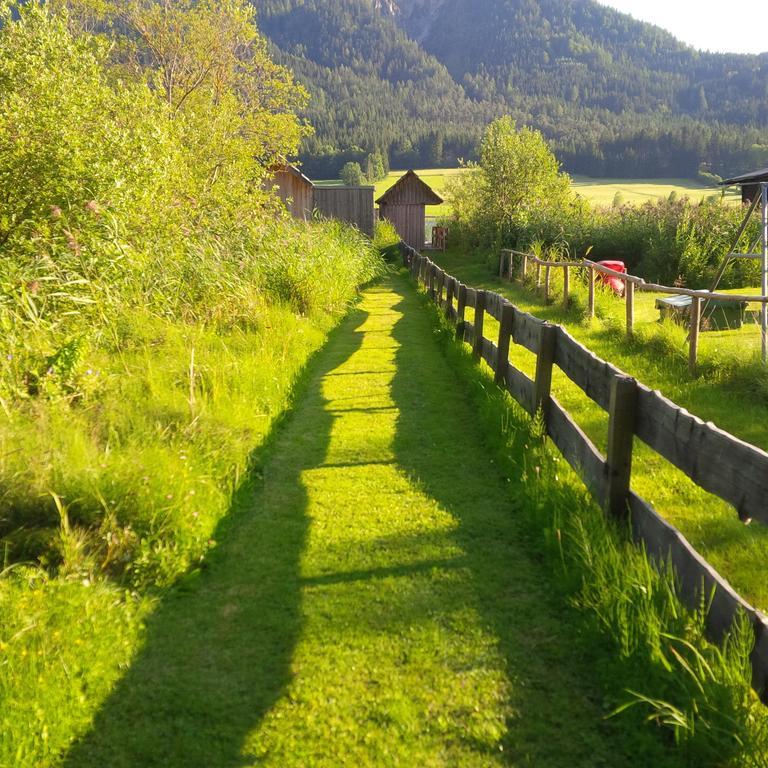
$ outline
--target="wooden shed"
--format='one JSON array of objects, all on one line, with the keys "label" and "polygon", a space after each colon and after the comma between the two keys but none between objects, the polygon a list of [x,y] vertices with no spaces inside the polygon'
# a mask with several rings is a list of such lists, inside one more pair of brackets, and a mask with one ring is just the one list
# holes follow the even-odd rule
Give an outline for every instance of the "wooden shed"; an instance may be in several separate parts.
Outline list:
[{"label": "wooden shed", "polygon": [[742,204],[752,203],[755,199],[760,197],[761,190],[760,185],[761,182],[768,182],[768,167],[760,170],[752,172],[723,181],[721,185],[726,186],[737,185],[741,187],[742,200]]},{"label": "wooden shed", "polygon": [[444,201],[410,169],[383,195],[377,200],[380,218],[389,220],[393,224],[405,245],[421,250],[425,244],[426,205],[439,205]]},{"label": "wooden shed", "polygon": [[[272,167],[269,171],[272,175],[271,185],[275,188],[278,195],[283,201],[293,217],[304,220],[310,220],[314,206],[314,186],[310,180],[294,166],[285,164]],[[267,182],[268,187],[271,182]]]},{"label": "wooden shed", "polygon": [[335,219],[352,224],[369,237],[374,237],[374,186],[315,186],[314,191],[314,207],[323,217]]}]

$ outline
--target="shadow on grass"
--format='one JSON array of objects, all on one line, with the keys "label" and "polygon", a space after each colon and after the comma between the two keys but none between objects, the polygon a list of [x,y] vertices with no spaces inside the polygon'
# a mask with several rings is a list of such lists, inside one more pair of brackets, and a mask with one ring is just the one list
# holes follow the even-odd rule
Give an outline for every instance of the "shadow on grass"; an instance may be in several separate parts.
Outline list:
[{"label": "shadow on grass", "polygon": [[[452,536],[465,555],[461,560],[471,576],[473,603],[487,629],[495,636],[509,676],[507,732],[503,742],[505,764],[554,766],[627,766],[639,764],[663,766],[679,765],[656,738],[631,723],[604,719],[611,706],[595,668],[614,652],[609,643],[588,629],[585,620],[564,604],[563,592],[543,555],[541,544],[532,544],[515,499],[525,497],[510,491],[520,480],[516,477],[505,477],[484,437],[484,430],[501,431],[505,415],[499,391],[458,350],[447,359],[437,344],[426,347],[415,340],[435,331],[431,313],[423,307],[424,301],[407,291],[399,309],[403,314],[392,335],[400,343],[392,396],[400,410],[395,441],[395,455],[403,471],[459,523]],[[497,428],[479,415],[475,400],[486,398],[491,411],[494,397],[499,400]],[[531,438],[528,427],[521,425],[511,450],[519,454],[519,468],[524,467],[524,443]],[[451,372],[450,365],[458,362],[458,372]]]},{"label": "shadow on grass", "polygon": [[301,419],[293,418],[293,410],[273,429],[268,442],[251,456],[252,471],[234,496],[229,516],[220,524],[215,537],[218,545],[203,568],[189,575],[167,594],[147,623],[144,646],[97,715],[90,732],[72,746],[63,764],[68,768],[104,767],[231,768],[251,763],[242,753],[244,740],[275,703],[291,680],[291,657],[302,628],[300,560],[308,532],[307,495],[301,480],[303,470],[324,462],[334,418],[326,409],[321,390],[322,378],[355,352],[362,342],[362,334],[352,332],[364,322],[367,314],[357,310],[332,333],[326,350],[308,366],[299,384]]}]

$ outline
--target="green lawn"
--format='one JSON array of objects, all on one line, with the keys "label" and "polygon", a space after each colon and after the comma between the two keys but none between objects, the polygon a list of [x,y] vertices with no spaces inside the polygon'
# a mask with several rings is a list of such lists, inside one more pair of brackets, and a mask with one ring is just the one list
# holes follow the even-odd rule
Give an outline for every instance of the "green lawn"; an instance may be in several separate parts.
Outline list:
[{"label": "green lawn", "polygon": [[[696,200],[720,194],[720,187],[706,187],[695,181],[683,179],[624,179],[596,178],[574,175],[572,186],[574,191],[596,205],[612,206],[616,193],[620,191],[625,203],[639,204],[650,200],[666,198],[674,191],[681,197],[686,196]],[[449,179],[463,173],[464,169],[424,169],[416,170],[417,174],[441,196],[445,190],[446,183]],[[375,184],[375,195],[376,199],[391,187],[403,175],[405,171],[392,171],[385,179]],[[450,208],[444,204],[440,206],[427,206],[427,216],[439,216],[449,214]],[[321,185],[337,185],[342,183],[338,180],[325,180],[314,182]],[[728,191],[728,200],[740,201],[738,192]]]},{"label": "green lawn", "polygon": [[[547,320],[565,325],[572,334],[599,355],[693,413],[764,449],[768,449],[768,379],[754,359],[759,345],[759,331],[752,325],[737,331],[701,334],[701,375],[693,380],[688,376],[686,334],[680,327],[658,324],[653,294],[636,294],[636,338],[628,341],[624,332],[624,302],[604,292],[599,298],[597,319],[586,321],[580,308],[564,311],[558,299],[546,306],[541,295],[526,287],[501,281],[491,274],[485,254],[454,250],[432,257],[449,272],[469,285],[500,292],[521,309]],[[763,610],[768,609],[768,582],[765,578],[764,565],[768,551],[768,527],[756,523],[746,526],[739,522],[735,510],[702,490],[637,440],[633,473],[633,488],[656,506],[731,583],[746,598]],[[607,435],[607,415],[562,374],[556,373],[553,391],[597,445],[605,450]],[[514,364],[532,376],[535,356],[514,344],[510,356]],[[585,306],[586,287],[577,284],[571,288],[581,309]],[[497,323],[488,316],[485,334],[491,339],[497,331]]]},{"label": "green lawn", "polygon": [[[687,196],[694,200],[700,200],[713,195],[719,196],[722,190],[718,187],[706,187],[696,181],[684,179],[625,179],[597,178],[576,175],[572,177],[572,189],[595,205],[611,206],[618,191],[625,203],[636,204],[668,197],[673,191],[680,197]],[[728,199],[740,200],[740,194],[728,191]]]},{"label": "green lawn", "polygon": [[471,399],[477,385],[450,365],[436,336],[434,318],[402,276],[367,291],[360,305],[334,334],[307,378],[303,398],[275,439],[268,463],[256,466],[259,478],[238,494],[236,515],[217,532],[218,547],[205,568],[183,581],[148,620],[143,647],[96,717],[91,732],[71,749],[64,762],[67,768],[149,766],[486,766],[681,766],[687,763],[635,717],[606,720],[605,716],[626,694],[622,668],[582,614],[566,604],[553,569],[542,562],[540,546],[531,543],[514,502],[517,485],[485,447],[483,424]]}]

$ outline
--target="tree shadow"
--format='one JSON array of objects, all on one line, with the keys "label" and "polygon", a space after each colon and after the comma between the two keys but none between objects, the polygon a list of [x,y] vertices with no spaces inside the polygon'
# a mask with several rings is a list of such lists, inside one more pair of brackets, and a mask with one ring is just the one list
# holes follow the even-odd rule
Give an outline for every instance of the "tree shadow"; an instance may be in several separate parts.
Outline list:
[{"label": "tree shadow", "polygon": [[351,356],[362,344],[362,333],[355,331],[366,321],[367,313],[357,310],[332,333],[320,357],[311,361],[296,388],[302,394],[299,404],[274,426],[266,444],[252,453],[249,474],[234,496],[229,515],[219,524],[215,537],[217,546],[203,566],[180,581],[165,597],[147,622],[143,646],[96,716],[91,730],[71,747],[64,761],[66,768],[104,767],[229,768],[251,764],[241,751],[246,737],[270,710],[291,681],[291,658],[302,628],[300,557],[308,537],[307,496],[301,472],[324,462],[335,416],[327,410],[322,391],[323,378]]}]

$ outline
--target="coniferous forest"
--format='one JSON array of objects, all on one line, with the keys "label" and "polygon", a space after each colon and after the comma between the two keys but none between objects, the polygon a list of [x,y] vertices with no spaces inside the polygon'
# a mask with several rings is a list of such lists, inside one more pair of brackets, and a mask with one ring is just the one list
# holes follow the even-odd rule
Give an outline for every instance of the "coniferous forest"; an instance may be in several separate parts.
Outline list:
[{"label": "coniferous forest", "polygon": [[274,56],[292,69],[313,95],[306,114],[316,131],[304,141],[302,154],[305,170],[317,177],[336,176],[346,161],[364,162],[369,153],[380,152],[393,167],[454,165],[459,158],[473,159],[483,127],[498,115],[509,114],[519,123],[541,130],[568,172],[597,176],[696,178],[701,172],[728,175],[768,164],[768,53],[757,56],[698,52],[659,28],[587,0],[262,0],[256,3],[262,29],[272,42]]}]

